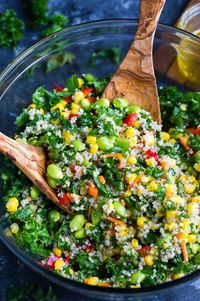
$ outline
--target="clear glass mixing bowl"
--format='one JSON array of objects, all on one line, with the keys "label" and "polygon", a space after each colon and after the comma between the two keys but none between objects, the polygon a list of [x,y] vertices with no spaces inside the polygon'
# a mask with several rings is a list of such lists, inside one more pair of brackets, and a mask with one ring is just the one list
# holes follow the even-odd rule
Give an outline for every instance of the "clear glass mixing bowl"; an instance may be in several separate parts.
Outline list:
[{"label": "clear glass mixing bowl", "polygon": [[[99,77],[105,77],[111,75],[118,66],[107,58],[100,58],[93,64],[91,64],[91,57],[95,50],[106,48],[115,47],[120,48],[122,52],[122,57],[126,54],[137,27],[137,22],[130,20],[104,20],[71,27],[50,36],[33,45],[18,56],[4,71],[0,76],[0,131],[10,136],[14,135],[15,129],[15,119],[23,107],[27,106],[31,101],[31,96],[36,88],[43,85],[51,90],[54,84],[63,85],[68,77],[75,73],[80,75],[83,73],[91,73]],[[125,289],[92,287],[81,283],[63,278],[37,264],[37,257],[28,253],[9,238],[4,235],[4,230],[8,221],[4,218],[4,211],[3,206],[0,206],[0,237],[10,250],[31,268],[49,279],[59,286],[85,295],[89,298],[100,298],[106,300],[135,300],[139,297],[143,300],[152,300],[151,297],[164,296],[167,290],[173,290],[173,295],[183,285],[187,282],[192,281],[200,276],[200,271],[195,272],[179,280],[148,288],[142,289]],[[164,86],[173,84],[175,78],[182,89],[188,89],[186,88],[200,90],[200,82],[193,82],[179,74],[177,61],[177,57],[181,56],[186,58],[190,55],[196,63],[196,68],[199,68],[200,56],[200,39],[186,32],[164,25],[159,25],[155,36],[154,47],[154,63],[158,85]],[[65,64],[61,66],[68,56],[69,59],[69,53],[74,58],[71,63]],[[55,65],[61,65],[54,69]],[[46,73],[46,69],[51,72]]]}]

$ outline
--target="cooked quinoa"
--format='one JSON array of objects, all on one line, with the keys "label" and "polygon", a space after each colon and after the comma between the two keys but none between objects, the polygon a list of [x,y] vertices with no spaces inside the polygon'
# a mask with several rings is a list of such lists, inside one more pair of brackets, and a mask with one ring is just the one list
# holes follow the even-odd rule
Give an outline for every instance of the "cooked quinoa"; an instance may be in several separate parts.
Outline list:
[{"label": "cooked quinoa", "polygon": [[[17,133],[15,138],[21,142],[46,148],[48,153],[47,172],[47,181],[55,191],[61,204],[68,207],[74,212],[74,216],[67,215],[43,196],[37,188],[32,185],[26,177],[6,160],[2,177],[6,191],[5,206],[7,210],[6,217],[11,225],[4,231],[23,245],[29,252],[39,255],[41,264],[66,278],[78,280],[86,284],[107,287],[145,287],[177,279],[199,268],[200,264],[200,214],[199,210],[200,198],[199,178],[200,170],[200,141],[199,112],[193,114],[193,118],[187,117],[181,126],[176,127],[176,119],[165,122],[167,102],[180,92],[174,88],[161,88],[160,94],[165,131],[162,131],[162,126],[153,121],[149,113],[141,108],[129,105],[125,99],[117,98],[111,102],[100,97],[106,82],[98,80],[88,73],[81,78],[74,76],[68,79],[65,88],[55,87],[51,93],[40,86],[33,95],[32,102],[17,119]],[[188,105],[183,106],[179,97],[181,109],[177,119],[180,123],[182,111],[186,113]],[[197,93],[193,93],[193,99],[197,98]]]}]

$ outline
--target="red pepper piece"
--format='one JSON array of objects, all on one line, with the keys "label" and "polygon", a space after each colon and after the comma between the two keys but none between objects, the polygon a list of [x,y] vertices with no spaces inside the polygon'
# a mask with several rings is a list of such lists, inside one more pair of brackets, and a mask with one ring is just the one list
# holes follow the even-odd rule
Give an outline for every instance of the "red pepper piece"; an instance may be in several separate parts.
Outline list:
[{"label": "red pepper piece", "polygon": [[137,119],[137,113],[132,113],[127,116],[123,118],[123,123],[127,125],[128,126],[132,126]]},{"label": "red pepper piece", "polygon": [[196,128],[188,128],[187,130],[192,134],[196,136],[196,135],[200,135],[200,126],[195,129]]},{"label": "red pepper piece", "polygon": [[68,118],[70,120],[75,117],[79,117],[79,114],[70,114]]},{"label": "red pepper piece", "polygon": [[89,97],[87,98],[90,103],[92,103],[96,102],[96,97]]},{"label": "red pepper piece", "polygon": [[84,88],[86,89],[82,89],[81,91],[84,95],[84,97],[87,97],[93,90],[93,88]]},{"label": "red pepper piece", "polygon": [[146,156],[147,154],[148,158],[154,158],[160,165],[161,161],[157,153],[150,149],[146,151]]},{"label": "red pepper piece", "polygon": [[151,250],[151,246],[148,245],[143,247],[139,250],[138,250],[141,255],[144,256],[148,255]]},{"label": "red pepper piece", "polygon": [[61,86],[55,85],[54,88],[57,92],[59,92],[63,91],[63,88],[59,87]]},{"label": "red pepper piece", "polygon": [[75,175],[77,171],[76,169],[76,165],[72,165],[70,168],[71,172],[72,171]]},{"label": "red pepper piece", "polygon": [[67,96],[69,97],[64,97],[63,100],[67,102],[73,102],[72,96]]},{"label": "red pepper piece", "polygon": [[62,205],[66,205],[70,203],[70,201],[67,195],[68,194],[64,194],[62,197],[58,197],[59,203]]}]

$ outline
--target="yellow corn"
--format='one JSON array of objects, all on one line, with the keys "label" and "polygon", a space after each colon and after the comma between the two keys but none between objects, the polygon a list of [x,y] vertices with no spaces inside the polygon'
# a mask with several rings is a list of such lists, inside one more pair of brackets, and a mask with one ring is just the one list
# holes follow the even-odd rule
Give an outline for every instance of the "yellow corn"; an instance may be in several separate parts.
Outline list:
[{"label": "yellow corn", "polygon": [[199,172],[200,172],[200,163],[195,163],[194,165],[194,169]]},{"label": "yellow corn", "polygon": [[10,198],[6,204],[7,211],[10,212],[14,212],[18,209],[19,203],[18,199],[16,198]]},{"label": "yellow corn", "polygon": [[187,211],[189,216],[194,216],[196,213],[197,207],[196,209],[196,205],[195,207],[196,203],[191,203],[187,205]]},{"label": "yellow corn", "polygon": [[69,114],[68,113],[64,111],[65,112],[62,112],[59,114],[65,118],[67,118]]},{"label": "yellow corn", "polygon": [[174,280],[182,278],[185,274],[183,273],[176,273],[178,274],[174,274],[173,277]]},{"label": "yellow corn", "polygon": [[89,277],[87,284],[95,286],[95,284],[96,286],[99,281],[99,278],[97,277],[91,277],[90,279]]},{"label": "yellow corn", "polygon": [[36,104],[30,104],[28,108],[31,109],[36,108]]},{"label": "yellow corn", "polygon": [[80,89],[84,84],[84,80],[82,78],[78,78],[78,85]]},{"label": "yellow corn", "polygon": [[70,114],[77,114],[78,113],[80,108],[78,104],[74,103],[72,103],[71,107]]},{"label": "yellow corn", "polygon": [[42,108],[39,110],[42,115],[44,115],[44,113],[45,113],[43,108]]},{"label": "yellow corn", "polygon": [[72,97],[75,103],[79,103],[84,97],[84,94],[80,91],[76,91],[73,96],[74,97]]},{"label": "yellow corn", "polygon": [[135,132],[134,128],[131,128],[127,129],[127,130],[125,134],[127,138],[133,138],[131,137],[135,136]]},{"label": "yellow corn", "polygon": [[133,148],[137,143],[137,137],[134,137],[130,139],[130,147]]},{"label": "yellow corn", "polygon": [[134,249],[136,249],[139,245],[139,243],[137,239],[132,239],[131,244]]},{"label": "yellow corn", "polygon": [[131,164],[136,164],[137,160],[134,156],[133,157],[132,155],[128,157],[127,162]]},{"label": "yellow corn", "polygon": [[60,120],[58,119],[51,119],[50,121],[52,125],[59,125],[60,124]]},{"label": "yellow corn", "polygon": [[148,166],[150,166],[150,167],[155,165],[155,159],[153,158],[148,158],[150,159],[146,159],[145,161]]},{"label": "yellow corn", "polygon": [[136,174],[132,173],[134,174],[129,174],[125,176],[125,180],[127,183],[131,183],[136,179],[137,175],[138,174]]},{"label": "yellow corn", "polygon": [[129,189],[130,190],[126,190],[126,193],[125,191],[124,196],[125,198],[131,196],[132,195],[132,191]]},{"label": "yellow corn", "polygon": [[61,271],[63,267],[65,264],[63,259],[61,258],[59,258],[55,263],[54,267],[56,268],[54,269]]},{"label": "yellow corn", "polygon": [[193,197],[189,200],[192,202],[196,203],[200,203],[200,196],[196,196],[194,197]]},{"label": "yellow corn", "polygon": [[144,217],[138,217],[137,220],[137,226],[140,227],[144,227],[145,221],[148,220]]},{"label": "yellow corn", "polygon": [[91,154],[96,154],[98,151],[98,146],[99,145],[95,144],[91,146],[89,151],[90,151]]},{"label": "yellow corn", "polygon": [[176,211],[167,211],[166,214],[166,220],[169,221],[173,220],[174,219],[176,215]]},{"label": "yellow corn", "polygon": [[176,223],[172,221],[173,222],[166,223],[165,225],[165,229],[171,231],[175,228],[176,224]]},{"label": "yellow corn", "polygon": [[154,264],[154,256],[150,254],[148,256],[147,254],[144,258],[145,264],[148,266],[153,266]]},{"label": "yellow corn", "polygon": [[196,187],[196,184],[194,183],[192,184],[186,184],[184,185],[184,189],[186,193],[191,194],[195,191]]},{"label": "yellow corn", "polygon": [[158,184],[155,182],[151,182],[146,188],[150,191],[155,191],[155,193],[158,189]]},{"label": "yellow corn", "polygon": [[177,141],[175,139],[171,138],[171,140],[170,138],[168,142],[171,143],[175,143]]},{"label": "yellow corn", "polygon": [[56,247],[54,247],[52,251],[53,251],[53,252],[56,256],[61,257],[62,253],[62,250]]},{"label": "yellow corn", "polygon": [[12,225],[11,223],[10,229],[13,234],[17,234],[19,230],[19,227],[17,223],[13,223]]},{"label": "yellow corn", "polygon": [[62,136],[65,140],[66,145],[69,145],[73,136],[72,135],[71,133],[67,131],[63,131],[62,134]]},{"label": "yellow corn", "polygon": [[196,235],[192,234],[189,234],[187,238],[189,243],[193,243],[196,242],[197,238]]},{"label": "yellow corn", "polygon": [[124,236],[126,236],[129,232],[129,228],[127,227],[123,227],[125,228],[119,231],[119,235],[123,237]]},{"label": "yellow corn", "polygon": [[174,202],[179,206],[184,206],[185,204],[185,199],[180,196],[176,195],[178,196],[171,197],[170,200]]},{"label": "yellow corn", "polygon": [[97,138],[94,136],[87,136],[87,143],[92,144],[96,144]]},{"label": "yellow corn", "polygon": [[161,132],[160,134],[160,138],[166,141],[167,141],[171,138],[170,137],[169,133],[165,132]]},{"label": "yellow corn", "polygon": [[157,215],[160,217],[163,217],[165,214],[163,206],[160,206],[156,208]]},{"label": "yellow corn", "polygon": [[175,192],[175,188],[176,188],[174,184],[166,184],[165,189],[166,187],[166,196],[167,198],[171,197],[174,193]]},{"label": "yellow corn", "polygon": [[54,110],[58,109],[58,110],[62,111],[66,108],[65,107],[62,103],[58,103],[52,107],[51,108],[50,110]]},{"label": "yellow corn", "polygon": [[190,220],[188,219],[184,219],[182,222],[182,228],[183,230],[187,230],[190,224]]},{"label": "yellow corn", "polygon": [[75,273],[74,270],[70,268],[69,271],[70,275],[72,275],[72,277]]},{"label": "yellow corn", "polygon": [[134,127],[139,128],[141,124],[140,123],[139,121],[135,121],[133,124]]}]

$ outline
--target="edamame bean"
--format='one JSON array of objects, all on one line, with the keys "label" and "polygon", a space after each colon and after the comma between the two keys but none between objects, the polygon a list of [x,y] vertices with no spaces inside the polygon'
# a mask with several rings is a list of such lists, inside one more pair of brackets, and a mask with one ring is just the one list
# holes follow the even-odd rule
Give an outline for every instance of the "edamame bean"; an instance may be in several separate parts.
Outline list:
[{"label": "edamame bean", "polygon": [[96,226],[98,223],[99,225],[99,223],[101,219],[101,215],[99,211],[93,209],[91,214],[92,224]]},{"label": "edamame bean", "polygon": [[117,145],[121,147],[121,148],[125,150],[129,149],[130,145],[130,141],[129,140],[125,138],[119,138],[121,137],[117,138],[116,143]]},{"label": "edamame bean", "polygon": [[72,232],[78,231],[79,230],[84,226],[85,220],[84,215],[80,214],[76,214],[78,215],[74,216],[70,223],[70,228]]},{"label": "edamame bean", "polygon": [[91,104],[88,99],[85,99],[85,98],[81,100],[80,104],[83,109],[88,110],[89,110],[89,109],[91,105]]},{"label": "edamame bean", "polygon": [[91,163],[87,160],[84,158],[82,164],[84,167],[90,167],[91,165]]},{"label": "edamame bean", "polygon": [[57,185],[57,180],[54,179],[48,176],[47,177],[47,181],[48,185],[52,188],[55,189]]},{"label": "edamame bean", "polygon": [[115,107],[120,109],[121,108],[122,109],[127,107],[129,103],[128,104],[128,100],[121,98],[116,98],[112,101],[114,102],[112,102]]},{"label": "edamame bean", "polygon": [[89,73],[84,75],[84,79],[88,82],[91,82],[97,79],[91,74]]},{"label": "edamame bean", "polygon": [[134,112],[138,113],[139,111],[140,113],[141,108],[139,106],[133,105],[129,105],[131,106],[128,106],[126,110],[128,114],[130,114]]},{"label": "edamame bean", "polygon": [[105,151],[109,150],[109,149],[113,148],[114,145],[112,141],[107,137],[105,136],[101,136],[103,137],[99,137],[97,140],[97,143],[100,149],[100,150]]},{"label": "edamame bean", "polygon": [[31,187],[30,194],[33,199],[37,199],[40,195],[41,193],[39,189],[40,188],[35,187],[37,186],[32,186],[34,187]]},{"label": "edamame bean", "polygon": [[63,176],[64,176],[62,171],[60,167],[54,164],[50,164],[49,166],[48,164],[47,171],[47,175],[52,178],[58,180],[63,178]]},{"label": "edamame bean", "polygon": [[48,216],[50,221],[55,222],[59,221],[60,219],[60,214],[57,210],[53,210],[51,211],[50,211]]},{"label": "edamame bean", "polygon": [[195,243],[191,244],[191,249],[193,254],[196,254],[200,249],[200,245],[198,243]]},{"label": "edamame bean", "polygon": [[137,271],[133,274],[132,273],[131,279],[131,283],[134,284],[138,284],[142,282],[145,278],[145,274],[143,273],[139,270]]},{"label": "edamame bean", "polygon": [[126,215],[126,210],[125,206],[122,205],[119,201],[115,201],[114,203],[113,201],[114,208],[117,214],[118,214],[123,217],[127,216]]},{"label": "edamame bean", "polygon": [[95,102],[95,105],[96,107],[107,108],[110,106],[110,101],[109,100],[105,98],[102,98],[98,100]]},{"label": "edamame bean", "polygon": [[78,140],[73,140],[72,142],[72,146],[73,145],[75,150],[79,152],[83,151],[84,149],[85,151],[85,145],[82,141]]},{"label": "edamame bean", "polygon": [[84,238],[86,236],[86,232],[85,229],[82,228],[78,230],[74,233],[75,238],[80,239]]},{"label": "edamame bean", "polygon": [[194,157],[195,161],[199,162],[200,160],[200,151],[197,151],[194,155]]}]

